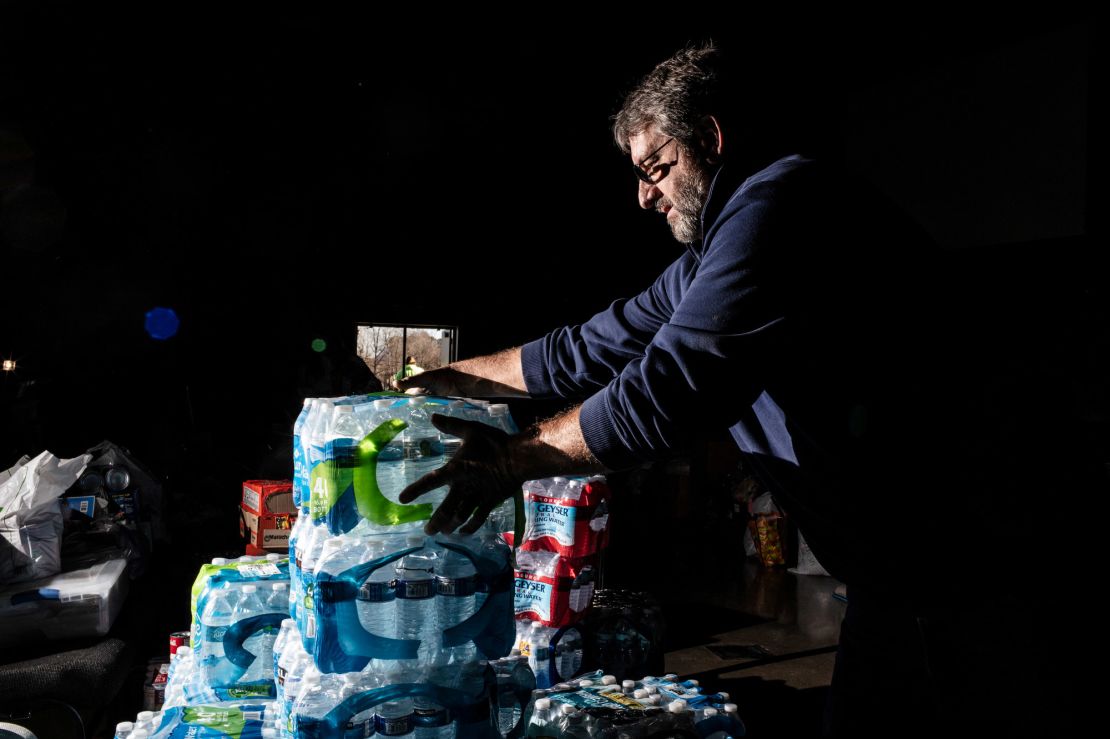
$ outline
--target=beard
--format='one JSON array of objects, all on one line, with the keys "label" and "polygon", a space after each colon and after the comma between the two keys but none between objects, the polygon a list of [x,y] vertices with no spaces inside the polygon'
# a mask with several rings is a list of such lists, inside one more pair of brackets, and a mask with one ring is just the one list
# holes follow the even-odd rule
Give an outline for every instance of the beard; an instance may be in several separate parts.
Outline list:
[{"label": "beard", "polygon": [[672,199],[663,198],[659,205],[669,205],[677,217],[669,224],[676,240],[684,244],[694,243],[702,239],[701,213],[706,203],[711,178],[709,169],[698,163],[685,172],[678,181]]}]

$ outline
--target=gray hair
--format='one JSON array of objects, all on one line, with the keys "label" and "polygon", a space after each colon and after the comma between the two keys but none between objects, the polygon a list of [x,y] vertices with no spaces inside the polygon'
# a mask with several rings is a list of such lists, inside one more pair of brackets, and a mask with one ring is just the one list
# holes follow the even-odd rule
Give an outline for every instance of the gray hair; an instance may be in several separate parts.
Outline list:
[{"label": "gray hair", "polygon": [[630,150],[629,139],[655,125],[665,136],[673,136],[685,150],[693,150],[696,126],[707,115],[721,116],[727,90],[727,83],[723,52],[711,41],[702,45],[685,48],[656,66],[626,97],[620,110],[614,117],[613,134],[617,144],[626,155]]}]

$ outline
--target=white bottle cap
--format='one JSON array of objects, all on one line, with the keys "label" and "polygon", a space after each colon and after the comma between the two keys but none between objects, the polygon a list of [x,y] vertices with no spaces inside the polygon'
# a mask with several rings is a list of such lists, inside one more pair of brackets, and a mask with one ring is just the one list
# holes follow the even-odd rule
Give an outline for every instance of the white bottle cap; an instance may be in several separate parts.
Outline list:
[{"label": "white bottle cap", "polygon": [[149,732],[145,729],[140,728],[134,730],[128,735],[128,739],[147,739],[149,736]]},{"label": "white bottle cap", "polygon": [[617,680],[615,676],[611,675],[603,675],[601,682],[604,685],[611,685],[616,684]]},{"label": "white bottle cap", "polygon": [[737,704],[733,703],[727,703],[723,705],[723,709],[726,714],[730,714],[737,713],[738,709]]},{"label": "white bottle cap", "polygon": [[509,411],[508,404],[498,403],[496,404],[490,404],[489,409],[489,414],[494,417],[498,417],[508,415]]},{"label": "white bottle cap", "polygon": [[243,586],[242,591],[245,595],[249,595],[255,593],[257,590],[257,586],[249,584]]},{"label": "white bottle cap", "polygon": [[116,725],[116,734],[122,733],[131,732],[135,725],[131,722],[121,722]]},{"label": "white bottle cap", "polygon": [[228,559],[220,557],[216,557],[211,560],[212,565],[222,566],[228,564]]},{"label": "white bottle cap", "polygon": [[631,691],[635,689],[635,680],[622,680],[622,688],[627,691]]},{"label": "white bottle cap", "polygon": [[687,710],[687,701],[679,699],[672,702],[667,706],[667,710],[672,713],[681,713]]},{"label": "white bottle cap", "polygon": [[649,695],[647,691],[641,688],[642,689],[636,689],[633,693],[633,697],[637,699],[645,699]]},{"label": "white bottle cap", "polygon": [[291,618],[287,618],[282,620],[281,626],[285,628],[292,628],[297,622]]},{"label": "white bottle cap", "polygon": [[590,687],[594,685],[593,681],[586,679],[577,681],[577,687],[582,688]]},{"label": "white bottle cap", "polygon": [[279,592],[287,590],[287,584],[283,582],[277,582],[272,585],[272,590]]},{"label": "white bottle cap", "polygon": [[152,720],[155,712],[147,710],[148,711],[142,711],[137,714],[137,718],[139,722],[147,722]]},{"label": "white bottle cap", "polygon": [[645,688],[650,695],[656,695],[659,691],[658,687],[654,685],[650,685]]},{"label": "white bottle cap", "polygon": [[541,698],[537,699],[534,706],[535,710],[545,711],[550,709],[551,704],[551,700],[548,698]]},{"label": "white bottle cap", "polygon": [[576,707],[568,704],[563,704],[560,709],[561,713],[566,716],[574,715],[577,711]]},{"label": "white bottle cap", "polygon": [[716,708],[708,707],[702,710],[702,714],[704,718],[709,718],[717,715],[718,711]]},{"label": "white bottle cap", "polygon": [[175,653],[176,657],[181,658],[189,656],[193,651],[191,647],[185,645],[178,647]]},{"label": "white bottle cap", "polygon": [[718,691],[717,694],[720,698],[720,699],[724,701],[728,701],[730,697],[730,694],[724,691]]}]

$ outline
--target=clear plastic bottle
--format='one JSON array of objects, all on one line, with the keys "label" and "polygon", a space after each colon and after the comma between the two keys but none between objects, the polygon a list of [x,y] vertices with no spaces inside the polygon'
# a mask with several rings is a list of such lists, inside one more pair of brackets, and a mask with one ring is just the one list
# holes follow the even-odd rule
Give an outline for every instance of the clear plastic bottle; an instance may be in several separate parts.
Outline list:
[{"label": "clear plastic bottle", "polygon": [[[276,636],[271,627],[266,627],[246,637],[242,648],[256,656],[239,681],[241,682],[254,682],[273,679],[273,644]],[[263,615],[268,612],[266,606],[256,585],[248,584],[242,587],[242,595],[233,609],[233,623]]]},{"label": "clear plastic bottle", "polygon": [[394,701],[388,701],[379,706],[376,721],[377,735],[385,737],[413,737],[413,705],[411,699],[401,699]]},{"label": "clear plastic bottle", "polygon": [[229,680],[230,664],[224,655],[224,647],[223,640],[229,626],[234,622],[235,592],[229,587],[214,589],[209,593],[206,605],[200,619],[202,624],[202,671],[206,684],[213,686],[225,685]]},{"label": "clear plastic bottle", "polygon": [[[405,453],[403,432],[396,436],[383,448],[378,453],[376,471],[378,487],[384,496],[391,501],[397,503],[400,492],[407,486],[405,478]],[[372,427],[376,428],[381,424],[391,419],[398,418],[404,419],[399,409],[394,409],[395,399],[381,399],[374,402]]]},{"label": "clear plastic bottle", "polygon": [[282,621],[276,638],[273,645],[272,655],[273,661],[273,674],[276,680],[279,675],[279,667],[282,654],[293,639],[299,639],[299,633],[297,630],[296,623],[291,618],[287,618]]},{"label": "clear plastic bottle", "polygon": [[413,713],[414,735],[415,739],[454,739],[456,730],[447,710],[426,697],[415,697],[413,701]]},{"label": "clear plastic bottle", "polygon": [[[393,585],[394,569],[392,565],[387,564],[376,569],[360,587],[356,597],[356,607],[359,621],[363,629],[369,633],[386,638],[397,638],[397,622],[396,599]],[[367,553],[368,561],[388,556],[392,550],[389,539],[378,539],[369,541]],[[378,671],[385,670],[385,661],[375,658],[371,663]]]},{"label": "clear plastic bottle", "polygon": [[[468,556],[446,548],[437,565],[437,583],[436,605],[439,630],[443,630],[456,625],[471,617],[477,610],[477,590],[476,569]],[[473,660],[477,655],[477,649],[472,641],[452,647],[445,647],[443,651],[446,661],[453,664]],[[461,537],[451,537],[451,543],[462,545]]]},{"label": "clear plastic bottle", "polygon": [[488,406],[489,420],[491,425],[511,435],[519,432],[513,421],[509,412],[509,405],[500,403],[495,403]]},{"label": "clear plastic bottle", "polygon": [[[426,405],[426,397],[417,396],[409,399],[406,410],[408,426],[402,433],[405,464],[405,484],[409,485],[442,465],[446,461],[439,431],[432,425]],[[428,492],[421,499],[421,503],[429,503],[438,506],[446,495],[448,489],[444,486]]]},{"label": "clear plastic bottle", "polygon": [[305,453],[302,444],[302,436],[307,421],[315,404],[315,399],[306,398],[303,403],[302,409],[294,423],[293,430],[293,491],[294,505],[299,507],[303,490],[306,486],[305,465]]},{"label": "clear plastic bottle", "polygon": [[558,736],[559,730],[557,724],[553,719],[553,705],[551,700],[545,697],[535,701],[529,723],[524,736],[537,738]]},{"label": "clear plastic bottle", "polygon": [[[436,587],[434,576],[437,557],[434,551],[426,548],[403,557],[397,564],[395,582],[397,639],[420,639],[418,663],[422,665],[430,665],[440,656],[439,641],[439,629],[435,599]],[[424,537],[408,537],[407,546],[412,547],[424,545]]]}]

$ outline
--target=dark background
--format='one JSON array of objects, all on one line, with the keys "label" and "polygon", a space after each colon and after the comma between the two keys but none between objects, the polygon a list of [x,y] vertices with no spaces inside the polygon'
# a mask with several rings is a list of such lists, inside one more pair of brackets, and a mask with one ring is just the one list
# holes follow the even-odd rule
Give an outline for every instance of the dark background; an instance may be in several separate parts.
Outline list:
[{"label": "dark background", "polygon": [[[236,552],[240,482],[260,475],[287,441],[302,398],[335,381],[324,373],[352,351],[357,322],[458,325],[461,358],[521,343],[555,327],[585,319],[617,297],[638,291],[681,252],[657,217],[639,211],[628,160],[613,145],[608,124],[624,90],[681,45],[711,37],[749,60],[744,90],[756,120],[784,119],[807,151],[843,160],[916,218],[945,250],[951,283],[937,288],[941,298],[964,301],[1002,380],[1044,369],[1109,460],[1104,219],[1089,194],[1104,189],[1103,113],[1091,101],[1107,87],[1100,67],[1103,26],[1079,16],[970,18],[931,7],[929,18],[875,15],[688,20],[679,15],[713,15],[708,8],[635,9],[614,22],[568,7],[518,20],[515,12],[441,14],[426,7],[391,14],[294,10],[275,7],[160,3],[157,10],[24,1],[0,3],[0,357],[18,360],[15,373],[0,373],[0,469],[42,449],[70,458],[106,438],[123,445],[165,482],[173,554],[155,577],[138,582],[129,603],[142,604],[115,631],[145,637],[133,655],[140,661],[164,648],[166,631],[185,627],[184,592],[202,559]],[[643,484],[654,517],[672,526],[676,552],[739,545],[727,498],[708,507],[672,493],[690,488],[669,469]],[[692,485],[727,473],[729,445],[709,441],[693,456]],[[180,332],[165,342],[146,336],[143,315],[157,305],[180,315]],[[640,544],[615,528],[610,569],[634,575]],[[324,358],[309,349],[315,337],[329,342]],[[131,703],[107,716],[114,721],[134,713]],[[516,406],[519,419],[545,410]]]},{"label": "dark background", "polygon": [[[1104,426],[1105,394],[1097,377],[1105,344],[1102,221],[1086,204],[1104,171],[1090,95],[1104,80],[1093,71],[1101,28],[1083,18],[842,17],[753,20],[741,24],[683,22],[662,14],[617,24],[567,11],[531,20],[415,11],[397,16],[174,5],[128,11],[52,3],[8,2],[0,6],[0,247],[0,354],[18,360],[18,370],[3,376],[0,465],[44,448],[71,457],[106,437],[132,450],[194,507],[235,505],[238,481],[252,477],[285,436],[320,363],[308,344],[325,337],[334,356],[351,350],[358,321],[460,325],[460,357],[526,341],[642,288],[680,251],[656,217],[639,212],[629,165],[612,143],[607,123],[625,91],[655,63],[686,43],[711,37],[751,60],[745,90],[758,120],[771,105],[788,112],[810,151],[843,159],[913,214],[950,254],[953,275],[986,311],[985,328],[1006,338],[1007,361],[1057,362],[1096,429]],[[172,307],[182,319],[179,334],[166,342],[144,333],[143,315],[154,306]]]}]

